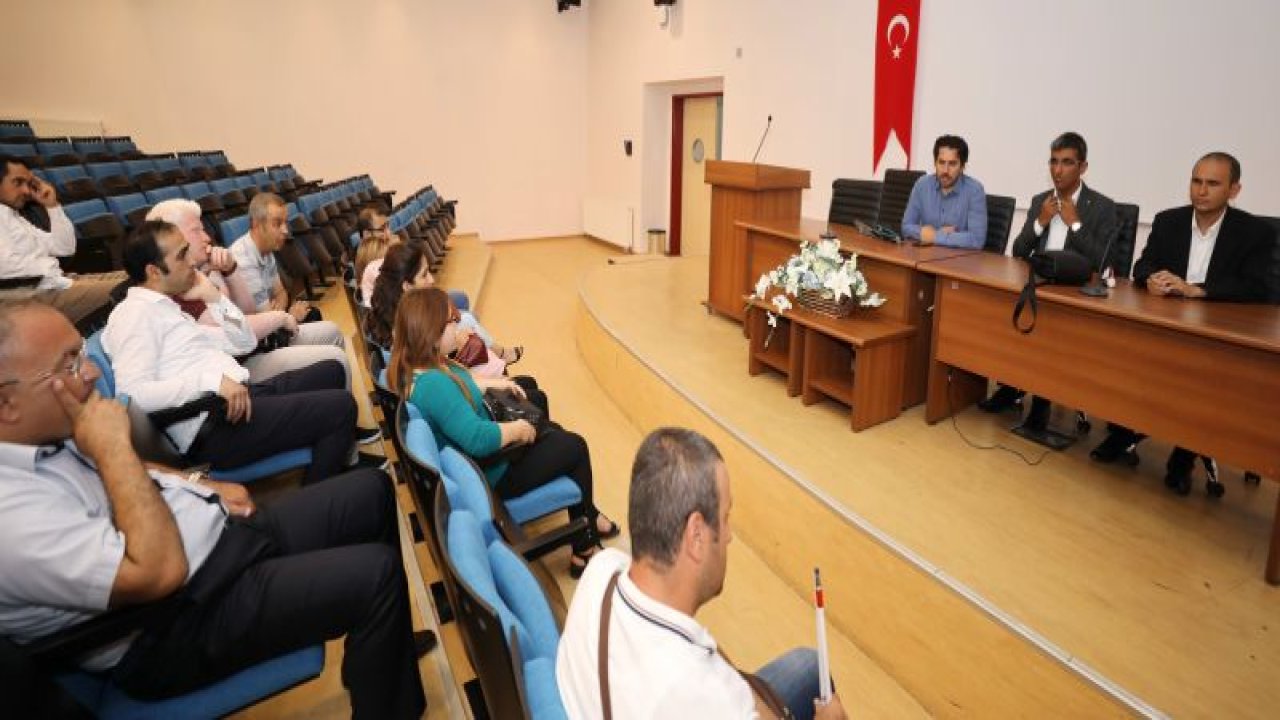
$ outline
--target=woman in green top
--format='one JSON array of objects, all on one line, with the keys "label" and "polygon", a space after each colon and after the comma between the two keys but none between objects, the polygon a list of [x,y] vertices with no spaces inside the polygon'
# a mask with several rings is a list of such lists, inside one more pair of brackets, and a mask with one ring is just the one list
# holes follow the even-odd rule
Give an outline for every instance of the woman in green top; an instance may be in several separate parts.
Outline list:
[{"label": "woman in green top", "polygon": [[588,536],[575,546],[570,567],[570,577],[578,578],[601,539],[617,536],[620,529],[593,505],[591,457],[583,437],[549,422],[540,433],[527,421],[494,422],[482,400],[483,389],[507,389],[523,397],[524,391],[510,379],[475,379],[464,367],[446,357],[458,346],[460,333],[448,297],[442,290],[432,288],[408,290],[401,298],[393,327],[393,345],[388,377],[392,390],[415,405],[429,424],[439,445],[452,447],[473,458],[484,458],[510,447],[524,445],[528,448],[512,462],[502,461],[488,465],[484,472],[497,495],[504,499],[514,498],[565,475],[580,487],[583,502],[568,509],[571,517],[585,517],[588,521]]}]

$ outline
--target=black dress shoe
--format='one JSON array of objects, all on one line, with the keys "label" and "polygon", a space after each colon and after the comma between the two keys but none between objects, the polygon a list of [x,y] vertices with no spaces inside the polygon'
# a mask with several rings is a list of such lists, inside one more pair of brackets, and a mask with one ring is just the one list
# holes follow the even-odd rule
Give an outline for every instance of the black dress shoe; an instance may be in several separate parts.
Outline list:
[{"label": "black dress shoe", "polygon": [[1191,472],[1188,470],[1180,470],[1170,469],[1167,473],[1164,480],[1166,487],[1176,492],[1180,495],[1185,496],[1190,493],[1192,482]]},{"label": "black dress shoe", "polygon": [[999,413],[1020,406],[1024,392],[1012,386],[1000,385],[992,395],[978,403],[978,407],[982,410],[989,413]]},{"label": "black dress shoe", "polygon": [[1048,427],[1048,423],[1051,406],[1048,400],[1036,396],[1032,401],[1030,410],[1023,424],[1026,429],[1037,432],[1044,432]]},{"label": "black dress shoe", "polygon": [[413,631],[413,638],[416,657],[420,658],[426,655],[438,645],[438,640],[436,634],[431,630]]},{"label": "black dress shoe", "polygon": [[1131,466],[1136,466],[1139,460],[1136,450],[1136,445],[1131,436],[1123,433],[1112,432],[1096,447],[1090,453],[1091,460],[1102,463],[1112,463],[1121,459]]}]

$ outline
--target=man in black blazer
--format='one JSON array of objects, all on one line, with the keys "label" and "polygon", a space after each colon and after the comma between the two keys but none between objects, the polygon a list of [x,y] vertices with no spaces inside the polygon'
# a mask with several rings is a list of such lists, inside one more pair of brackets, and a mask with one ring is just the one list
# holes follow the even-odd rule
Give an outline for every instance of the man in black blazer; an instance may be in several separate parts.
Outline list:
[{"label": "man in black blazer", "polygon": [[[1049,167],[1053,188],[1033,197],[1023,226],[1013,245],[1012,254],[1016,257],[1028,258],[1032,253],[1050,250],[1067,250],[1077,252],[1088,259],[1091,267],[1100,269],[1117,233],[1117,218],[1113,201],[1085,185],[1082,179],[1088,168],[1086,141],[1077,132],[1065,132],[1052,142]],[[981,409],[995,413],[1016,406],[1023,393],[1018,389],[1002,384],[992,396],[978,404]],[[1049,400],[1035,397],[1024,425],[1030,429],[1041,431],[1046,430],[1050,409]]]},{"label": "man in black blazer", "polygon": [[[1168,297],[1243,302],[1266,302],[1268,293],[1267,273],[1272,261],[1275,232],[1265,223],[1249,213],[1227,206],[1240,192],[1240,164],[1232,155],[1214,151],[1201,158],[1194,167],[1190,185],[1190,205],[1163,211],[1155,216],[1146,247],[1133,269],[1134,282],[1145,286],[1151,294]],[[1110,424],[1108,436],[1090,455],[1099,462],[1111,462],[1122,457],[1136,464],[1136,445],[1144,437],[1123,426]],[[1188,494],[1196,453],[1176,447],[1168,459],[1166,485],[1182,494]]]}]

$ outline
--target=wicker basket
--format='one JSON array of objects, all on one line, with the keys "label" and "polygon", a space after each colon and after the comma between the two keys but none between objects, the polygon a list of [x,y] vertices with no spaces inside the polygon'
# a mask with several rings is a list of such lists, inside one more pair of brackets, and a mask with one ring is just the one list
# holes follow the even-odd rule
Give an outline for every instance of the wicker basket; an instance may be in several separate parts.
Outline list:
[{"label": "wicker basket", "polygon": [[797,304],[801,307],[820,314],[835,318],[844,318],[850,316],[857,304],[856,299],[852,296],[847,296],[840,301],[824,298],[819,290],[800,289],[796,299]]}]

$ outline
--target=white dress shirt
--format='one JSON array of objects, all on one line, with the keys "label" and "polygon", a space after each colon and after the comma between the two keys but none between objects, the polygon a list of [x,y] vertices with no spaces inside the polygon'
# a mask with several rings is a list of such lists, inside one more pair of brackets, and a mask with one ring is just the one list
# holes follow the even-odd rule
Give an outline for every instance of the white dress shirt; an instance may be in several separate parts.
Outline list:
[{"label": "white dress shirt", "polygon": [[[1069,227],[1062,218],[1061,214],[1057,213],[1052,218],[1049,225],[1049,234],[1045,250],[1061,250],[1065,248]],[[1084,183],[1080,183],[1071,197],[1071,202],[1078,207],[1078,201]],[[1034,226],[1038,236],[1043,230],[1037,218]],[[1047,196],[1045,202],[1050,201]]]},{"label": "white dress shirt", "polygon": [[611,575],[621,571],[609,623],[609,680],[613,718],[617,720],[681,718],[717,719],[722,718],[744,719],[757,717],[754,698],[748,684],[718,652],[714,638],[696,620],[645,595],[627,576],[631,558],[619,550],[608,548],[593,556],[574,594],[558,650],[556,675],[562,701],[570,720],[602,718],[598,667],[599,623],[604,592]]},{"label": "white dress shirt", "polygon": [[1225,209],[1217,220],[1202,235],[1193,212],[1191,223],[1191,241],[1189,251],[1186,282],[1192,284],[1203,284],[1207,278],[1207,273],[1220,229],[1226,214]]},{"label": "white dress shirt", "polygon": [[31,224],[15,210],[7,205],[0,204],[0,278],[11,278],[40,276],[44,279],[37,286],[36,290],[62,290],[71,286],[72,281],[63,275],[56,257],[73,255],[77,246],[74,227],[60,205],[48,209],[51,227],[48,233]]},{"label": "white dress shirt", "polygon": [[[93,464],[69,441],[59,446],[34,446],[0,443],[0,578],[0,633],[25,643],[85,621],[108,609],[111,591],[124,556],[126,538],[114,523],[109,498]],[[174,517],[188,562],[188,580],[198,571],[219,540],[226,521],[225,507],[216,502],[211,490],[171,475],[153,471],[149,472]],[[91,652],[81,660],[83,666],[94,671],[112,667],[126,652],[132,640],[132,636]]]},{"label": "white dress shirt", "polygon": [[275,257],[272,253],[262,254],[257,247],[250,234],[246,233],[233,243],[231,251],[238,267],[238,272],[244,273],[244,279],[253,298],[256,309],[260,312],[270,309],[269,305],[278,275]]},{"label": "white dress shirt", "polygon": [[[146,412],[178,407],[208,392],[218,392],[223,376],[243,384],[249,379],[249,372],[226,351],[231,341],[223,329],[197,323],[169,297],[142,287],[129,288],[127,296],[112,312],[102,336],[103,346],[109,357],[115,376],[117,393],[127,395]],[[208,413],[202,413],[196,417],[170,425],[167,432],[181,453],[187,450]],[[209,308],[227,317],[237,316],[251,339],[252,333],[239,310],[225,297]]]}]

